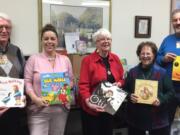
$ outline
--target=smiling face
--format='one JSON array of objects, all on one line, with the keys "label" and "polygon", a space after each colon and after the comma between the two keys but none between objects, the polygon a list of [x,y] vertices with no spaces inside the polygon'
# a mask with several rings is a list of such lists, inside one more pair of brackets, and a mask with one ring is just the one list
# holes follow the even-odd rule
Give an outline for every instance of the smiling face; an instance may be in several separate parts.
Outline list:
[{"label": "smiling face", "polygon": [[11,25],[10,21],[9,21],[5,19],[0,18],[0,44],[3,45],[7,45],[8,41],[10,37],[11,31]]},{"label": "smiling face", "polygon": [[155,56],[153,53],[152,48],[150,46],[146,46],[146,44],[141,50],[139,57],[140,60],[142,64],[142,67],[145,68],[152,64],[154,60]]},{"label": "smiling face", "polygon": [[52,55],[54,52],[55,54],[55,50],[56,48],[58,43],[58,39],[55,33],[51,31],[48,31],[44,32],[44,33],[42,37],[42,43],[45,53]]},{"label": "smiling face", "polygon": [[98,36],[98,37],[96,41],[96,47],[98,50],[100,55],[102,56],[107,55],[110,50],[112,42],[112,41],[111,37],[110,37],[106,35],[102,35]]},{"label": "smiling face", "polygon": [[176,34],[180,35],[180,12],[175,13],[172,17],[172,23],[174,30]]}]

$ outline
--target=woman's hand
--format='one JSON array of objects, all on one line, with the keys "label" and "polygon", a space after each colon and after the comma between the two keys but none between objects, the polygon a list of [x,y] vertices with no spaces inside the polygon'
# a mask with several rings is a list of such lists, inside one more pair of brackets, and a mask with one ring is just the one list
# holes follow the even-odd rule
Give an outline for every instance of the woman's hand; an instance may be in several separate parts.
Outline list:
[{"label": "woman's hand", "polygon": [[152,105],[156,106],[160,106],[160,103],[159,99],[156,99],[153,103]]},{"label": "woman's hand", "polygon": [[88,97],[85,101],[87,106],[94,111],[99,112],[105,112],[104,107],[93,104],[89,101],[89,99]]},{"label": "woman's hand", "polygon": [[119,87],[122,87],[122,84],[120,82],[116,82],[112,84]]},{"label": "woman's hand", "polygon": [[138,99],[138,96],[134,94],[131,94],[130,97],[131,102],[133,103],[137,103]]},{"label": "woman's hand", "polygon": [[49,105],[48,102],[40,97],[37,97],[33,99],[33,102],[39,107],[48,106]]}]

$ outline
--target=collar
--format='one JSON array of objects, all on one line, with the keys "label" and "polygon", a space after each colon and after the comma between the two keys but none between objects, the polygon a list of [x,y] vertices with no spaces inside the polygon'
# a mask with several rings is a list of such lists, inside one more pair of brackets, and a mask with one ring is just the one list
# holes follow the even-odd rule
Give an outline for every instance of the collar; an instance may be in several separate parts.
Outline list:
[{"label": "collar", "polygon": [[[97,52],[96,49],[92,54],[94,62],[102,62],[102,58],[101,57]],[[113,61],[113,58],[111,52],[109,52],[108,57],[108,61]]]},{"label": "collar", "polygon": [[8,44],[4,47],[6,48],[1,47],[1,44],[0,47],[0,54],[6,54],[8,50],[9,46],[10,43],[8,41]]}]

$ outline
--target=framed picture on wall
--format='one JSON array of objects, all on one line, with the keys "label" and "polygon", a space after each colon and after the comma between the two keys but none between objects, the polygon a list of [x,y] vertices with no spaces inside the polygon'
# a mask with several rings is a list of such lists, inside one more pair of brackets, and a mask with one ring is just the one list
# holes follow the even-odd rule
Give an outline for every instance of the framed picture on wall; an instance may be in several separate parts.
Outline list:
[{"label": "framed picture on wall", "polygon": [[[102,1],[98,0],[90,1],[84,1],[78,0],[70,2],[63,0],[59,3],[45,0],[44,0],[42,0],[42,16],[42,24],[45,25],[46,23],[50,23],[54,25],[56,27],[60,40],[59,38],[59,43],[58,47],[61,48],[66,48],[67,50],[67,45],[65,39],[65,33],[79,33],[79,40],[81,40],[85,42],[87,46],[87,52],[90,53],[94,51],[95,50],[95,46],[92,41],[92,34],[98,30],[98,29],[104,27],[102,28],[110,29],[110,16],[109,18],[110,12],[109,14],[110,6],[110,2],[108,1]],[[67,51],[68,53],[72,53],[73,52],[68,52],[68,49]]]},{"label": "framed picture on wall", "polygon": [[135,16],[135,31],[134,36],[137,38],[150,38],[151,36],[151,23],[152,17],[150,16]]}]

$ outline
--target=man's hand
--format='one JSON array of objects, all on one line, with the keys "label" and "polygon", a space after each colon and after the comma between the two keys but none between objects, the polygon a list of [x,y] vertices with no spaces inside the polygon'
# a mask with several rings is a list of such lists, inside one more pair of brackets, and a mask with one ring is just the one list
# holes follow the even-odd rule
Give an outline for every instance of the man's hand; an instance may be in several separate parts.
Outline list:
[{"label": "man's hand", "polygon": [[164,56],[163,61],[166,63],[171,62],[175,59],[177,55],[173,53],[168,53]]},{"label": "man's hand", "polygon": [[10,108],[7,107],[0,107],[0,116],[4,113]]}]

